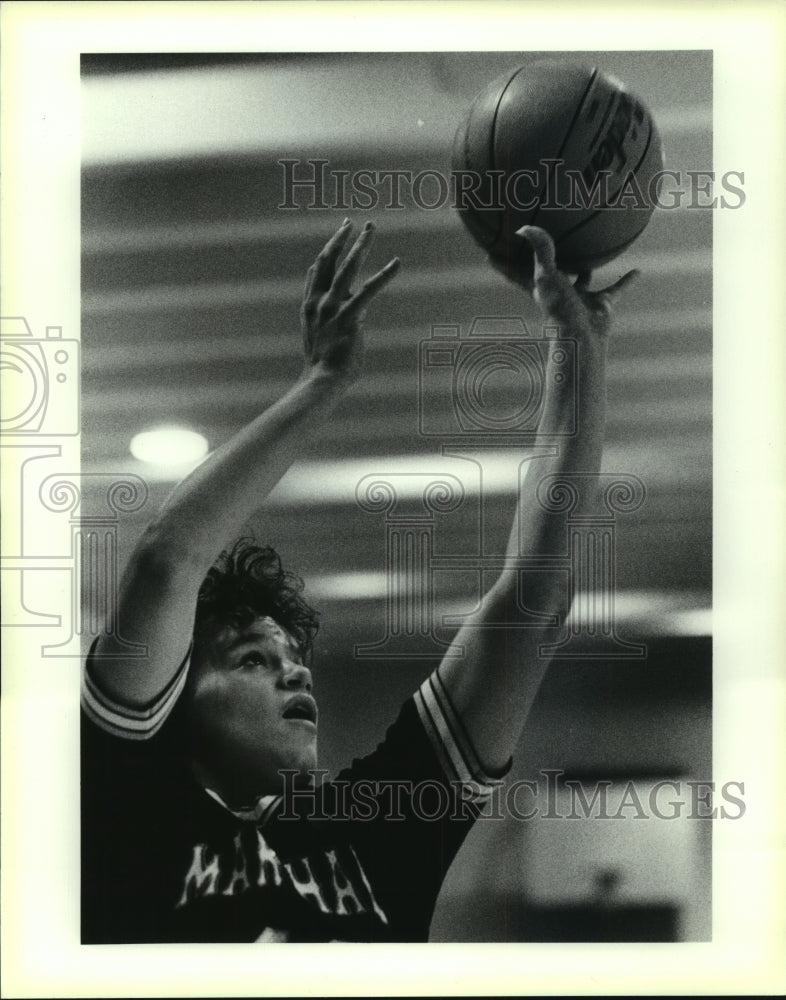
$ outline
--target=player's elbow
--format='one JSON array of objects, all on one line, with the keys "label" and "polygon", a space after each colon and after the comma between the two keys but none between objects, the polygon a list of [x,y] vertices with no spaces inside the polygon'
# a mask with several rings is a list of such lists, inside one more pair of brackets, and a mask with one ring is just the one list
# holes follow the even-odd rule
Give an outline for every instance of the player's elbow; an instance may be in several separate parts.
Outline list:
[{"label": "player's elbow", "polygon": [[174,531],[163,521],[156,520],[147,527],[133,552],[127,572],[154,589],[163,590],[182,585],[184,577],[202,579],[217,553],[204,553],[194,533],[190,535]]}]

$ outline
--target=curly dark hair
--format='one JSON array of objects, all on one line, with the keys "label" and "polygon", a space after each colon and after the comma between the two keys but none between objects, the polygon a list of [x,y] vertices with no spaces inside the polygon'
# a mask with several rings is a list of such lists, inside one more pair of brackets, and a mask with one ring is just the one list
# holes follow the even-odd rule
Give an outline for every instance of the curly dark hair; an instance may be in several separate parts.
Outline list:
[{"label": "curly dark hair", "polygon": [[271,546],[258,546],[252,537],[242,537],[220,555],[205,577],[198,594],[194,633],[196,639],[202,639],[228,625],[242,629],[259,616],[270,616],[299,642],[305,656],[309,652],[319,626],[319,614],[302,597],[303,581],[297,576],[283,569],[280,557]]}]

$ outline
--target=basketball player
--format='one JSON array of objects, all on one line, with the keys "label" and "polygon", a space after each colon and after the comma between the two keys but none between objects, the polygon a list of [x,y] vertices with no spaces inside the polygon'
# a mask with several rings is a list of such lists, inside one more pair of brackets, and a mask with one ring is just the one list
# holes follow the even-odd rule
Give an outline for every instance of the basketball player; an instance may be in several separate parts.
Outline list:
[{"label": "basketball player", "polygon": [[[113,635],[101,634],[88,660],[83,687],[82,926],[83,942],[260,941],[425,941],[442,879],[485,800],[504,777],[547,664],[537,647],[556,636],[554,628],[481,628],[485,621],[517,623],[527,610],[565,619],[569,601],[564,582],[552,575],[506,567],[474,617],[454,638],[464,655],[447,657],[403,706],[379,747],[331,781],[313,788],[309,772],[316,767],[317,715],[309,653],[317,618],[274,551],[237,539],[262,502],[361,373],[365,311],[400,269],[397,258],[356,287],[374,235],[368,223],[353,244],[345,221],[309,268],[300,316],[304,354],[303,374],[283,397],[214,452],[179,485],[134,550],[121,582],[119,620],[124,639],[146,646],[147,657],[127,660]],[[543,230],[527,227],[518,235],[535,249],[534,275],[516,278],[538,301],[545,316],[579,341],[579,433],[531,466],[520,493],[508,554],[547,555],[561,550],[564,528],[560,515],[544,512],[534,493],[544,474],[599,471],[604,431],[606,349],[612,299],[632,275],[603,292],[589,292],[585,275],[574,283],[556,268],[553,242]],[[550,378],[538,434],[553,435],[575,417],[572,388]]]}]

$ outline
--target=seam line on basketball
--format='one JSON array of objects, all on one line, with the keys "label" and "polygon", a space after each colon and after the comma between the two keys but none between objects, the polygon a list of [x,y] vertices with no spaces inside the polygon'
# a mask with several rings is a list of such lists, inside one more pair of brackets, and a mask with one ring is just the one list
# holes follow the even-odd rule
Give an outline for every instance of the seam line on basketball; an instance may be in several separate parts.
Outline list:
[{"label": "seam line on basketball", "polygon": [[[593,67],[590,77],[584,92],[578,104],[563,138],[562,142],[557,153],[556,159],[560,159],[563,151],[573,129],[574,125],[582,110],[586,102],[589,93],[593,85],[598,74],[598,67]],[[537,201],[538,204],[532,217],[529,224],[534,225],[540,211],[540,203],[542,199],[542,193],[546,185],[546,179],[538,194]]]},{"label": "seam line on basketball", "polygon": [[[613,247],[605,249],[603,254],[604,258],[608,255],[618,256],[629,246],[635,242],[641,234],[641,230],[624,242]],[[605,266],[605,263],[610,263],[610,260],[606,260],[604,264],[596,265],[597,264],[584,265],[585,270],[595,270],[599,267]]]},{"label": "seam line on basketball", "polygon": [[[496,131],[500,106],[505,94],[519,74],[523,72],[526,66],[521,66],[513,74],[507,82],[501,92],[496,102],[494,109],[494,113],[490,135],[489,161],[491,165],[491,171],[497,169],[496,164],[495,150],[496,138]],[[499,239],[500,235],[504,228],[503,222],[504,212],[499,214],[499,220],[495,237],[495,244]]]},{"label": "seam line on basketball", "polygon": [[612,107],[614,106],[619,95],[619,91],[615,89],[610,95],[603,115],[596,131],[589,143],[590,150],[593,150],[597,144],[601,133],[611,113]]},{"label": "seam line on basketball", "polygon": [[[560,243],[577,232],[598,217],[605,209],[601,206],[570,229],[560,234],[555,240],[555,247],[559,248]],[[645,148],[635,166],[632,170],[629,170],[627,176],[638,174],[638,170],[648,153],[650,148],[654,129],[652,120],[649,121],[650,129]],[[609,197],[610,202],[621,190],[625,183],[623,179],[622,185]],[[632,238],[635,239],[644,230],[642,229]]]}]

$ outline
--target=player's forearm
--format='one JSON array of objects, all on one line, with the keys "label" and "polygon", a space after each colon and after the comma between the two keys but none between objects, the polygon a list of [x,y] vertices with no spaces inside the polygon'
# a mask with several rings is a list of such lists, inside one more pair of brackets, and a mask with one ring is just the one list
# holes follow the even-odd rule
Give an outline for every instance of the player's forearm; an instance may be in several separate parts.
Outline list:
[{"label": "player's forearm", "polygon": [[[523,482],[509,544],[507,565],[476,613],[462,626],[439,672],[480,760],[488,768],[499,768],[512,753],[548,665],[548,657],[541,656],[541,647],[557,637],[550,621],[561,625],[569,608],[569,590],[561,573],[528,567],[521,557],[536,557],[544,568],[551,556],[566,554],[566,514],[546,511],[538,499],[538,485],[545,475],[583,475],[579,510],[588,513],[597,500],[586,486],[600,470],[605,421],[606,391],[606,346],[613,298],[635,276],[632,271],[604,291],[590,292],[587,274],[574,283],[556,268],[554,241],[543,231],[526,226],[520,233],[532,243],[535,253],[535,296],[549,320],[562,325],[566,336],[578,339],[576,434],[566,434],[573,427],[574,403],[569,384],[549,378],[539,440],[552,453],[533,460]],[[532,612],[544,614],[541,628]]]},{"label": "player's forearm", "polygon": [[94,674],[105,693],[120,703],[143,706],[152,701],[171,677],[188,647],[194,618],[196,596],[208,570],[222,549],[229,545],[296,458],[301,453],[342,394],[338,381],[311,375],[303,378],[281,399],[213,453],[177,487],[158,517],[149,525],[125,568],[118,597],[118,617],[124,639],[147,648],[146,657],[126,660],[124,646],[113,634],[104,634],[99,638]]},{"label": "player's forearm", "polygon": [[[212,454],[178,486],[134,550],[122,578],[117,601],[116,621],[123,638],[119,639],[114,626],[99,637],[93,674],[104,692],[123,705],[148,706],[171,681],[191,642],[199,588],[213,561],[235,538],[297,457],[302,454],[349,385],[360,373],[363,338],[363,314],[374,296],[393,279],[400,263],[396,258],[352,292],[352,287],[371,245],[374,227],[367,225],[341,261],[351,230],[348,220],[327,243],[308,272],[300,314],[304,354],[304,374],[283,398],[273,405]],[[144,655],[129,656],[127,642],[143,647]]]},{"label": "player's forearm", "polygon": [[[497,591],[508,591],[513,599],[519,585],[536,595],[545,612],[564,588],[544,587],[544,573],[531,573],[531,587],[527,585],[528,574],[517,566],[519,557],[551,556],[565,553],[565,514],[546,510],[537,489],[546,477],[583,473],[586,477],[578,494],[579,510],[586,512],[594,508],[597,495],[591,477],[600,471],[606,416],[606,340],[585,335],[578,342],[576,399],[573,386],[546,378],[550,386],[535,443],[549,451],[539,457],[538,450],[528,464],[526,475],[521,485],[507,550],[508,561],[496,586]],[[567,434],[575,422],[575,433]],[[554,613],[564,609],[555,607]]]},{"label": "player's forearm", "polygon": [[[565,514],[547,513],[537,498],[538,484],[545,475],[599,472],[605,417],[605,342],[597,340],[580,350],[577,369],[578,399],[574,401],[571,387],[548,379],[552,389],[546,397],[537,442],[558,452],[532,461],[521,489],[507,551],[507,564],[476,615],[457,635],[454,645],[463,649],[463,658],[446,658],[439,671],[483,765],[490,770],[502,767],[514,748],[550,661],[540,655],[539,647],[556,634],[547,621],[563,622],[569,610],[569,590],[561,573],[522,566],[521,557],[546,557],[565,553]],[[578,433],[569,437],[558,437],[576,421]],[[536,614],[546,616],[543,627],[537,627]]]},{"label": "player's forearm", "polygon": [[223,547],[232,541],[293,463],[313,440],[322,425],[344,394],[345,381],[329,374],[311,371],[298,380],[284,396],[214,452],[177,486],[151,529],[160,544],[191,564],[195,563],[204,574]]}]

